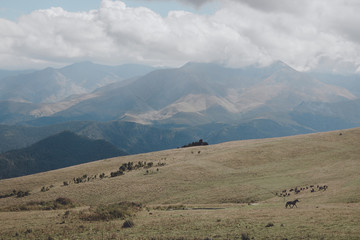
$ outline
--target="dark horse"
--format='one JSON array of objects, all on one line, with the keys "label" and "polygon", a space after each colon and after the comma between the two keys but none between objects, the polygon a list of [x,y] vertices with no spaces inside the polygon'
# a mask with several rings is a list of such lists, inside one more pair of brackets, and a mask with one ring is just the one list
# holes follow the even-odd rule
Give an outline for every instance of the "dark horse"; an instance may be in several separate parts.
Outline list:
[{"label": "dark horse", "polygon": [[288,201],[285,206],[287,209],[288,206],[292,208],[295,206],[297,207],[296,203],[300,201],[297,199],[293,201]]}]

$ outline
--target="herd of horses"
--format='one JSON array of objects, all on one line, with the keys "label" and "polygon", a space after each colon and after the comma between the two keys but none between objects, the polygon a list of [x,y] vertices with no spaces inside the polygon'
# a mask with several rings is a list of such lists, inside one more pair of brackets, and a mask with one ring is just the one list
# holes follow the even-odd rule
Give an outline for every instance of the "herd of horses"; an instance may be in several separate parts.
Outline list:
[{"label": "herd of horses", "polygon": [[[302,187],[298,187],[292,188],[288,190],[284,190],[280,193],[275,193],[276,196],[282,197],[286,197],[290,196],[290,193],[293,192],[296,194],[301,193],[299,192],[307,190],[309,189],[311,193],[315,192],[315,189],[317,189],[317,191],[325,191],[329,188],[328,187],[327,185],[319,185],[315,186],[313,185],[309,185],[311,186]],[[286,208],[290,208],[297,207],[296,203],[301,201],[297,200],[299,199],[295,199],[294,201],[287,201],[285,205]]]},{"label": "herd of horses", "polygon": [[[292,191],[296,194],[300,193],[302,191],[309,189],[311,193],[315,192],[315,189],[317,189],[317,191],[325,191],[329,188],[328,187],[327,185],[317,185],[316,187],[313,185],[308,186],[310,187],[298,187],[290,189],[289,192],[287,190],[283,190],[281,194],[276,193],[277,196],[283,197],[290,196],[290,192],[292,192]],[[297,200],[299,199],[295,199],[294,201],[287,201],[285,205],[286,208],[292,208],[297,207],[296,203],[301,201]]]}]

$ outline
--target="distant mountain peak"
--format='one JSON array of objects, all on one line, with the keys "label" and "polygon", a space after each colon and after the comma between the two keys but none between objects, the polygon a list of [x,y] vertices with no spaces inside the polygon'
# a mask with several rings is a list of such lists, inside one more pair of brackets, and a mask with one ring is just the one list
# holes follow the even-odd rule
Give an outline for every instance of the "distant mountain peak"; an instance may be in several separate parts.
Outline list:
[{"label": "distant mountain peak", "polygon": [[294,69],[284,62],[280,60],[276,60],[278,61],[273,62],[269,67],[276,71],[284,70],[297,71]]},{"label": "distant mountain peak", "polygon": [[192,62],[188,62],[181,67],[179,68],[184,69],[192,69],[208,67],[222,67],[221,65],[214,63],[208,63]]},{"label": "distant mountain peak", "polygon": [[[44,73],[52,73],[56,71],[56,69],[51,67],[48,67],[44,69],[37,72]],[[36,73],[35,71],[34,73]]]},{"label": "distant mountain peak", "polygon": [[76,62],[72,64],[66,66],[60,69],[60,70],[73,69],[81,69],[94,67],[98,66],[102,66],[103,65],[96,64],[90,61],[84,61],[80,62]]},{"label": "distant mountain peak", "polygon": [[284,67],[288,67],[288,65],[284,62],[280,60],[278,60],[274,62],[273,61],[272,65],[283,66]]}]

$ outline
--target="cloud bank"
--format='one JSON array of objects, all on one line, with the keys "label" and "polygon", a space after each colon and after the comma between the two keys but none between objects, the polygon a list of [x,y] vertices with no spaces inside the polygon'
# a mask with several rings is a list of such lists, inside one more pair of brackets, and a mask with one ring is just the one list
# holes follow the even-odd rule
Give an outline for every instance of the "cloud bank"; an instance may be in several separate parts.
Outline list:
[{"label": "cloud bank", "polygon": [[[106,64],[139,63],[160,66],[179,66],[189,61],[204,62],[215,62],[234,67],[256,64],[265,65],[277,60],[281,60],[300,70],[320,69],[330,71],[360,71],[360,33],[356,24],[360,22],[360,5],[358,1],[344,0],[323,1],[319,0],[290,1],[284,0],[229,0],[221,1],[221,7],[212,15],[203,15],[182,11],[171,11],[165,18],[145,7],[129,8],[122,1],[103,0],[99,8],[88,12],[68,12],[59,7],[36,11],[21,17],[15,22],[0,18],[0,68],[6,69],[44,67],[51,65],[62,65],[85,60]],[[194,3],[198,7],[210,0],[201,0]]]}]

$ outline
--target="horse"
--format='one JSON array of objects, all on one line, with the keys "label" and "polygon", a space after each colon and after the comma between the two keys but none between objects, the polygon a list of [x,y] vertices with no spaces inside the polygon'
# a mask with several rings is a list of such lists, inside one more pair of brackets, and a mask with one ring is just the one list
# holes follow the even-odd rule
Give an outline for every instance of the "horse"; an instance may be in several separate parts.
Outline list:
[{"label": "horse", "polygon": [[297,199],[293,201],[288,201],[285,206],[287,209],[288,206],[292,208],[295,206],[297,207],[296,203],[300,201]]}]

